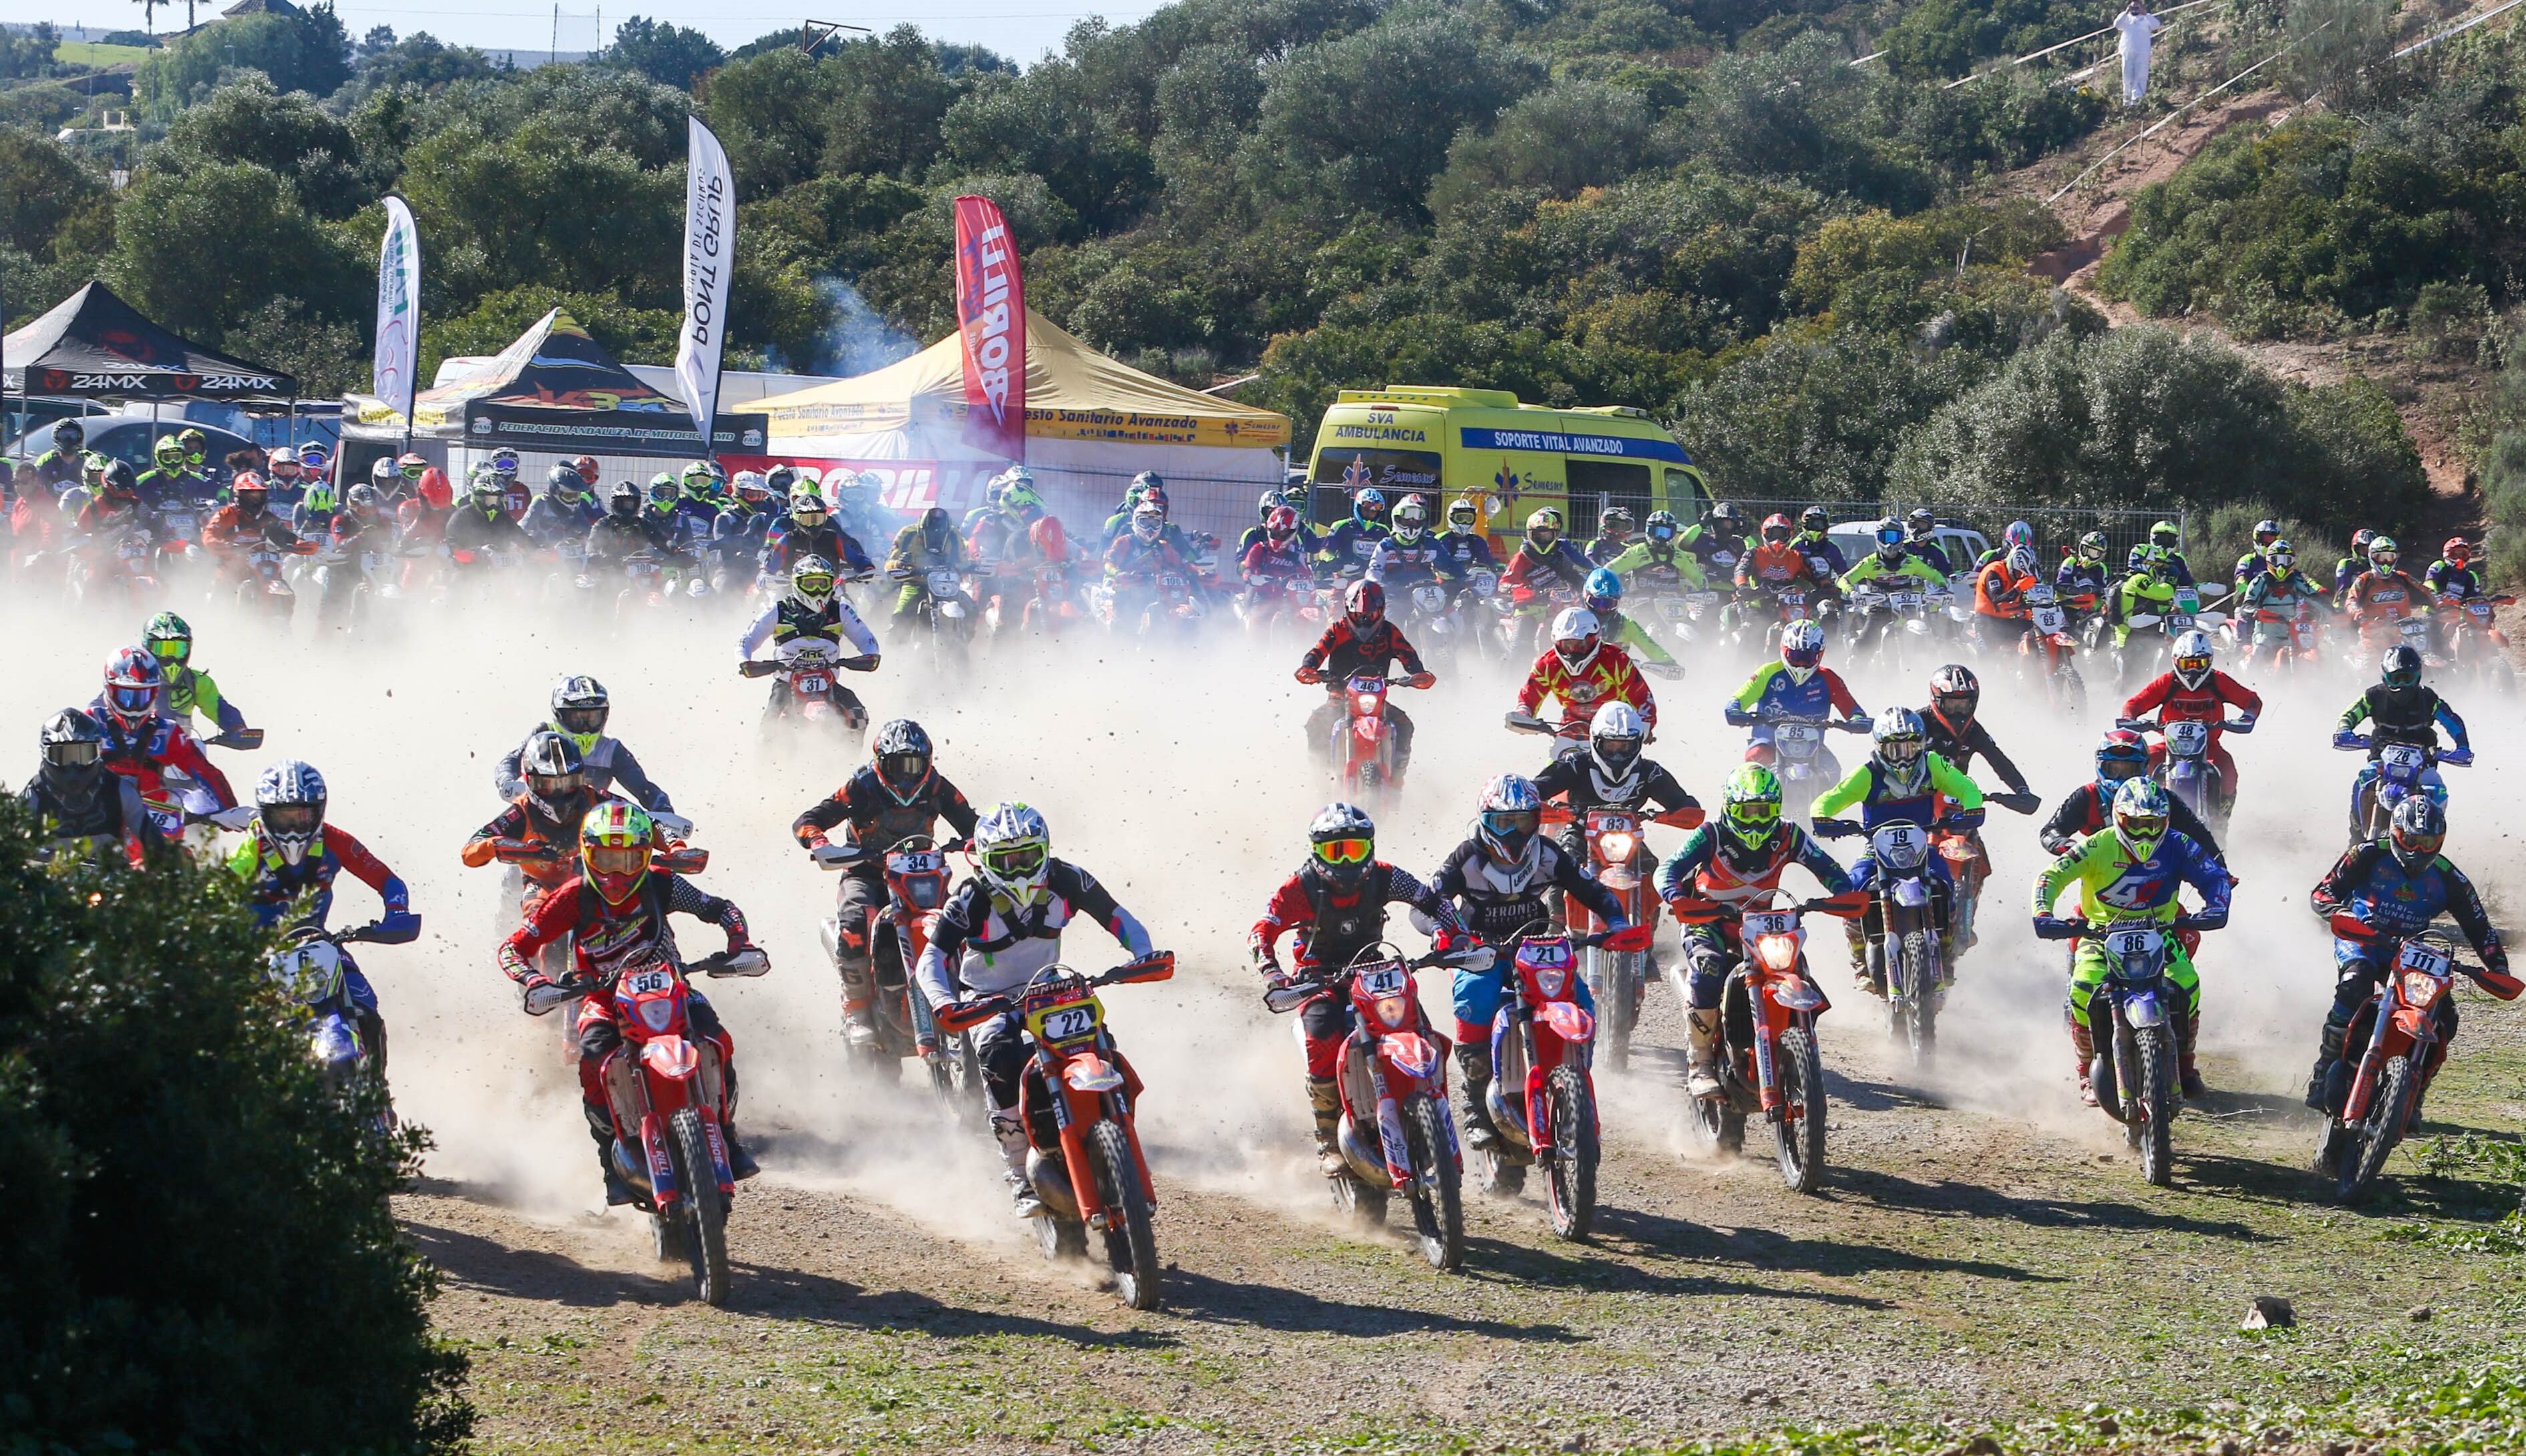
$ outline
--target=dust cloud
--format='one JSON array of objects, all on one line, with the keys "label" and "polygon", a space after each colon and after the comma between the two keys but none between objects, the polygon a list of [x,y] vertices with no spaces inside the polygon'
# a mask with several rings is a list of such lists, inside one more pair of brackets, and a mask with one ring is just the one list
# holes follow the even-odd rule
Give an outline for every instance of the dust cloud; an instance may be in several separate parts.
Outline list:
[{"label": "dust cloud", "polygon": [[[526,1018],[491,956],[509,927],[497,868],[464,869],[457,848],[496,809],[491,765],[542,718],[556,678],[588,672],[613,693],[611,728],[691,819],[712,862],[696,882],[739,902],[775,964],[764,979],[707,983],[738,1045],[742,1130],[763,1143],[768,1178],[881,1200],[943,1232],[1015,1248],[1027,1235],[1005,1213],[995,1155],[981,1139],[947,1135],[925,1090],[875,1086],[842,1067],[837,983],[816,936],[835,890],[786,834],[789,819],[838,784],[863,753],[858,742],[768,735],[758,722],[765,686],[735,677],[736,604],[699,603],[618,628],[523,598],[413,611],[393,629],[355,640],[300,623],[286,633],[185,591],[197,660],[271,736],[256,755],[214,754],[243,794],[269,763],[305,757],[328,778],[331,822],[358,836],[408,879],[426,930],[415,946],[362,948],[392,1031],[391,1079],[400,1111],[434,1134],[426,1174],[454,1190],[560,1224],[597,1207],[597,1176],[557,1021]],[[1306,1148],[1300,1058],[1288,1020],[1265,1013],[1242,941],[1265,897],[1301,861],[1304,824],[1328,794],[1299,735],[1317,692],[1289,679],[1298,644],[1249,645],[1225,622],[1198,649],[1150,650],[1087,635],[986,647],[962,678],[912,653],[854,682],[877,718],[917,717],[938,743],[937,766],[978,805],[1025,799],[1050,820],[1057,854],[1090,868],[1182,960],[1174,982],[1106,992],[1111,1025],[1147,1083],[1142,1135],[1162,1176],[1313,1217],[1330,1217]],[[2353,756],[2326,749],[2331,724],[2355,684],[2331,678],[2273,688],[2260,731],[2232,741],[2245,785],[2231,853],[2244,878],[2232,926],[2204,944],[2205,1044],[2214,1085],[2294,1090],[2332,982],[2327,942],[2303,896],[2337,852]],[[2038,821],[1995,811],[1982,945],[1963,962],[1927,1092],[1995,1117],[2104,1143],[2111,1127],[2076,1103],[2061,1015],[2061,950],[2033,940],[2024,916]],[[1422,729],[1404,805],[1380,824],[1383,856],[1425,876],[1463,833],[1487,778],[1541,767],[1543,746],[1498,726],[1516,685],[1506,669],[1467,662],[1432,691],[1396,694]],[[136,638],[145,616],[45,604],[0,649],[0,720],[17,725],[26,773],[43,717],[93,697],[107,653]],[[2504,823],[2518,822],[2517,734],[2504,712],[2460,691],[2485,766],[2453,772],[2451,854],[2498,899],[2519,880]],[[1743,738],[1717,712],[1743,672],[1696,662],[1684,681],[1658,684],[1666,726],[1652,752],[1707,802],[1739,759]],[[1986,670],[1986,718],[2047,802],[2087,776],[2106,694],[2072,728],[1995,669]],[[1645,1052],[1627,1075],[1599,1075],[1616,1156],[1654,1156],[1684,1148],[1676,1060]],[[1894,1064],[1876,1009],[1849,989],[1838,925],[1818,918],[1810,949],[1838,1010],[1823,1023],[1827,1067],[1856,1078]],[[1921,702],[1921,676],[1850,671],[1865,706]],[[1100,929],[1080,926],[1066,946],[1071,963],[1093,970],[1118,958]],[[1656,988],[1645,1036],[1680,1045],[1667,991]],[[344,879],[336,925],[374,914],[366,888]],[[1424,975],[1424,1000],[1444,1026],[1444,979]],[[692,954],[717,949],[716,931],[678,924]],[[1865,747],[1835,738],[1846,766]]]}]

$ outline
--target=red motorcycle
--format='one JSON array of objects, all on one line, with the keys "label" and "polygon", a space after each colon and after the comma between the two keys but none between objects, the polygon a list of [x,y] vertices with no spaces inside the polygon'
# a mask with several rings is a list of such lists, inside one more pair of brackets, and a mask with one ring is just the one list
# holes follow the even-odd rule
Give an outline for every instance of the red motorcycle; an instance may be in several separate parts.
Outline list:
[{"label": "red motorcycle", "polygon": [[1597,1018],[1581,1005],[1576,954],[1582,948],[1625,955],[1644,954],[1652,934],[1648,925],[1576,937],[1563,933],[1528,934],[1515,942],[1513,984],[1494,1019],[1490,1042],[1492,1077],[1486,1100],[1500,1137],[1483,1156],[1481,1181],[1486,1192],[1511,1196],[1523,1188],[1527,1167],[1541,1164],[1545,1169],[1551,1225],[1559,1237],[1585,1238],[1592,1223],[1601,1144],[1591,1065]]},{"label": "red motorcycle", "polygon": [[1411,1203],[1419,1248],[1434,1269],[1459,1270],[1464,1256],[1460,1145],[1446,1100],[1445,1066],[1449,1043],[1425,1022],[1412,971],[1456,960],[1435,953],[1408,964],[1391,945],[1367,947],[1335,980],[1293,982],[1267,990],[1264,1004],[1277,1014],[1291,1011],[1323,995],[1348,995],[1355,1028],[1343,1046],[1339,1077],[1341,1112],[1337,1144],[1347,1168],[1332,1180],[1335,1201],[1367,1229],[1385,1226],[1389,1192],[1401,1192]]},{"label": "red motorcycle", "polygon": [[1022,1080],[1019,1108],[1031,1144],[1027,1177],[1048,1212],[1035,1223],[1046,1258],[1083,1257],[1090,1230],[1102,1234],[1108,1267],[1122,1300],[1135,1309],[1155,1310],[1161,1302],[1161,1272],[1152,1226],[1155,1195],[1137,1134],[1135,1110],[1143,1087],[1115,1045],[1094,991],[1108,984],[1161,981],[1172,978],[1176,960],[1171,952],[1155,952],[1090,979],[1057,963],[1037,973],[1020,992],[951,1003],[935,1012],[940,1029],[962,1034],[1005,1013],[1018,1015],[1035,1049]]},{"label": "red motorcycle", "polygon": [[[1731,1152],[1743,1149],[1746,1117],[1757,1114],[1773,1125],[1778,1164],[1786,1184],[1798,1192],[1813,1192],[1820,1184],[1825,1160],[1826,1093],[1813,1023],[1831,1004],[1808,971],[1803,952],[1802,915],[1819,911],[1848,920],[1866,912],[1867,894],[1857,891],[1772,908],[1772,896],[1743,907],[1740,925],[1741,960],[1727,978],[1721,1005],[1720,1095],[1693,1102],[1693,1127],[1705,1146]],[[1671,901],[1680,924],[1710,924],[1726,917],[1730,907],[1709,901]]]},{"label": "red motorcycle", "polygon": [[[617,1173],[634,1188],[636,1205],[651,1215],[654,1249],[660,1260],[687,1259],[698,1298],[714,1306],[725,1304],[732,1283],[726,1241],[726,1222],[735,1185],[727,1153],[728,1072],[712,1042],[689,1034],[689,985],[674,967],[661,961],[626,969],[609,987],[582,978],[533,988],[527,1002],[529,1013],[539,1016],[571,1000],[607,995],[624,1041],[600,1066],[615,1130],[612,1160]],[[759,976],[769,968],[764,951],[752,948],[706,958],[691,967],[713,977]],[[597,1014],[591,1003],[575,1022]]]},{"label": "red motorcycle", "polygon": [[1334,797],[1369,809],[1389,801],[1395,791],[1393,727],[1384,714],[1389,693],[1394,685],[1426,686],[1420,678],[1391,678],[1384,677],[1361,676],[1348,678],[1344,686],[1344,714],[1338,723],[1331,755],[1335,768]]},{"label": "red motorcycle", "polygon": [[2459,598],[2450,594],[2440,597],[2447,624],[2445,632],[2447,656],[2451,665],[2501,692],[2514,692],[2517,676],[2506,654],[2508,639],[2496,625],[2495,607],[2515,603],[2514,595],[2477,595]]},{"label": "red motorcycle", "polygon": [[2051,706],[2075,715],[2085,710],[2087,688],[2077,663],[2079,644],[2067,612],[2059,603],[2053,586],[2040,582],[2026,587],[2022,598],[2030,627],[2019,638],[2019,650],[2029,674],[2040,677]]},{"label": "red motorcycle", "polygon": [[[517,907],[521,923],[532,920],[546,897],[576,875],[577,859],[570,849],[531,838],[502,838],[489,841],[493,860],[518,871]],[[665,873],[692,876],[707,868],[710,851],[671,840],[652,852],[652,869]],[[559,984],[576,973],[573,937],[565,935],[547,945],[538,959],[537,970]],[[562,1028],[560,1052],[563,1066],[576,1068],[580,1057],[576,1029],[566,1023]]]},{"label": "red motorcycle", "polygon": [[2246,660],[2250,663],[2266,658],[2275,665],[2296,668],[2312,667],[2321,662],[2322,626],[2314,602],[2300,597],[2286,611],[2269,607],[2254,608],[2251,622],[2244,625],[2247,633]]},{"label": "red motorcycle", "polygon": [[[1705,816],[1695,807],[1645,817],[1628,810],[1599,807],[1578,816],[1564,804],[1546,805],[1540,821],[1546,829],[1579,822],[1588,859],[1600,882],[1621,900],[1629,925],[1654,929],[1657,904],[1650,884],[1655,861],[1646,851],[1642,831],[1647,823],[1688,829],[1700,826]],[[1594,998],[1601,1027],[1601,1040],[1610,1068],[1621,1072],[1628,1064],[1630,1045],[1646,985],[1658,977],[1654,954],[1645,938],[1637,950],[1614,949],[1587,939],[1606,928],[1587,907],[1573,900],[1566,903],[1567,928],[1582,939],[1580,961],[1583,979]]]},{"label": "red motorcycle", "polygon": [[2440,1008],[2451,994],[2455,973],[2470,970],[2455,959],[2453,943],[2441,933],[2425,932],[2401,939],[2400,945],[2351,913],[2339,912],[2330,919],[2335,935],[2371,943],[2394,954],[2393,969],[2354,1018],[2344,1038],[2344,1054],[2333,1063],[2325,1092],[2327,1116],[2314,1165],[2319,1176],[2336,1179],[2338,1199],[2353,1202],[2374,1182],[2393,1147],[2418,1127],[2420,1104],[2450,1046],[2441,1040]]},{"label": "red motorcycle", "polygon": [[[864,1054],[873,1065],[884,1068],[889,1081],[902,1058],[919,1057],[941,1105],[951,1119],[979,1132],[987,1127],[988,1113],[979,1063],[969,1036],[943,1032],[909,973],[927,947],[929,917],[946,902],[951,876],[944,853],[929,835],[902,838],[883,854],[883,872],[887,890],[885,903],[870,908],[862,931],[864,944],[875,948],[882,930],[892,931],[906,975],[900,987],[878,982],[873,1019],[877,1038]],[[810,852],[821,869],[842,870],[864,861],[872,851],[860,845],[827,843]],[[828,957],[838,956],[834,923],[827,920],[819,928]]]}]

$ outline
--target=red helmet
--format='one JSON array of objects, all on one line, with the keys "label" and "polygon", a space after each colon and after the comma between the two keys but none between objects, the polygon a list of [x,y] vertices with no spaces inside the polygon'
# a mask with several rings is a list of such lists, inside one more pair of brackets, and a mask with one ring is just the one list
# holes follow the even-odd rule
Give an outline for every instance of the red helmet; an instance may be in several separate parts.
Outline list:
[{"label": "red helmet", "polygon": [[163,672],[154,656],[139,647],[126,647],[109,659],[104,676],[104,698],[109,715],[127,730],[135,730],[157,715],[164,685]]},{"label": "red helmet", "polygon": [[1767,542],[1786,542],[1794,533],[1795,527],[1788,516],[1776,512],[1765,519],[1761,527],[1761,535]]},{"label": "red helmet", "polygon": [[1298,520],[1296,512],[1288,506],[1280,506],[1273,509],[1265,521],[1265,529],[1268,536],[1277,542],[1294,534],[1298,528]]},{"label": "red helmet", "polygon": [[429,467],[422,472],[417,488],[418,497],[431,509],[444,510],[452,508],[454,497],[451,485],[444,472],[434,467]]},{"label": "red helmet", "polygon": [[1035,521],[1029,527],[1029,536],[1039,554],[1049,562],[1059,563],[1067,561],[1066,533],[1058,517],[1047,514]]},{"label": "red helmet", "polygon": [[2466,566],[2470,557],[2470,544],[2460,536],[2448,538],[2442,547],[2442,555],[2450,564],[2460,568]]},{"label": "red helmet", "polygon": [[1355,633],[1366,633],[1384,620],[1386,609],[1386,594],[1382,584],[1363,578],[1351,583],[1344,595],[1345,619]]},{"label": "red helmet", "polygon": [[601,468],[598,461],[592,456],[582,455],[571,461],[570,465],[580,474],[588,486],[594,487],[599,481]]}]

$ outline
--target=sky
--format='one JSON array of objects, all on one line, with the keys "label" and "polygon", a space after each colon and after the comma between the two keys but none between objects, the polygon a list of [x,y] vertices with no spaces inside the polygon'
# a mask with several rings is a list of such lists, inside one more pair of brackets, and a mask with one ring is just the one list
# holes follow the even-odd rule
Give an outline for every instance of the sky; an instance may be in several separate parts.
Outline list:
[{"label": "sky", "polygon": [[[1159,0],[1124,0],[1102,8],[1074,0],[880,0],[879,13],[858,13],[839,7],[785,12],[776,0],[624,0],[601,7],[606,37],[621,21],[635,14],[700,30],[731,49],[771,31],[813,19],[866,25],[882,31],[900,24],[913,23],[935,39],[985,45],[1012,60],[1031,65],[1046,51],[1058,51],[1066,31],[1081,19],[1100,14],[1119,27],[1160,9]],[[339,0],[337,8],[354,38],[378,25],[391,25],[399,36],[425,30],[445,41],[490,49],[542,50],[551,45],[553,7],[525,0],[422,0],[418,7],[372,0]],[[74,24],[140,27],[142,11],[136,0],[108,0],[91,7],[61,7],[57,0],[0,0],[0,22]],[[581,29],[600,7],[585,0],[564,0],[564,31],[578,16]],[[184,12],[180,2],[157,11],[158,27],[181,26]],[[204,0],[199,13],[209,17],[227,0]]]}]

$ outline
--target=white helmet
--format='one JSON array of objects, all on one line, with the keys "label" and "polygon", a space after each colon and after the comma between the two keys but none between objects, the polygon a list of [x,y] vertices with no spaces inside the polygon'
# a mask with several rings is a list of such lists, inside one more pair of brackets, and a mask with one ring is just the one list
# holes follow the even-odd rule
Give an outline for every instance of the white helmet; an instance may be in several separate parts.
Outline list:
[{"label": "white helmet", "polygon": [[1041,813],[1022,803],[1001,803],[977,825],[973,839],[980,874],[998,896],[1021,908],[1043,901],[1048,896],[1049,831]]},{"label": "white helmet", "polygon": [[1642,715],[1628,703],[1617,701],[1605,704],[1596,711],[1590,728],[1590,752],[1596,766],[1609,779],[1620,781],[1627,778],[1639,765],[1642,748],[1646,734],[1646,725]]},{"label": "white helmet", "polygon": [[302,761],[288,760],[268,769],[258,782],[255,799],[262,833],[278,849],[286,865],[297,866],[321,838],[328,798],[327,785],[318,771]]},{"label": "white helmet", "polygon": [[[1553,649],[1560,657],[1565,668],[1573,674],[1582,671],[1593,660],[1601,645],[1600,623],[1593,613],[1581,606],[1564,609],[1553,624]],[[1581,642],[1581,649],[1575,654],[1565,643]]]},{"label": "white helmet", "polygon": [[2186,690],[2199,690],[2207,681],[2213,669],[2214,643],[2208,632],[2197,628],[2182,633],[2173,644],[2174,675]]}]

